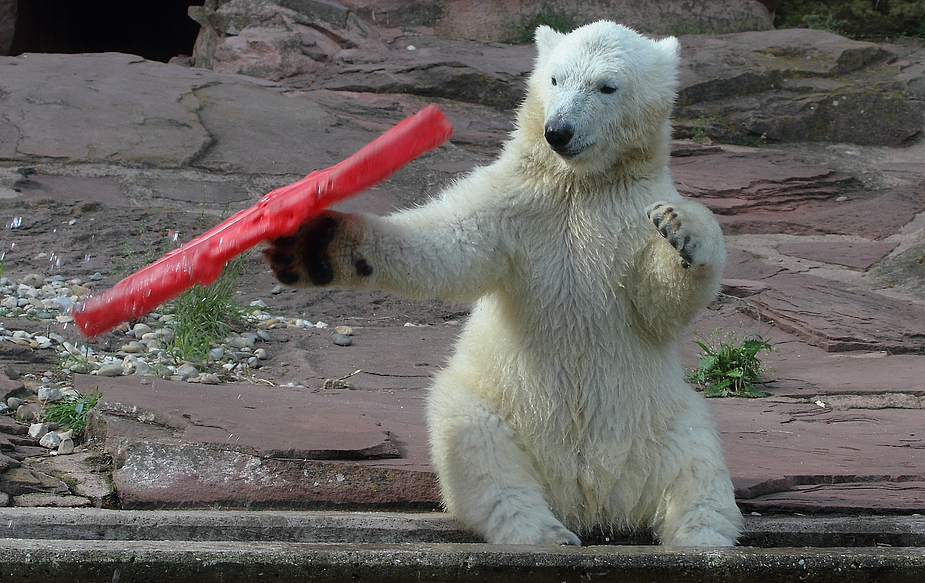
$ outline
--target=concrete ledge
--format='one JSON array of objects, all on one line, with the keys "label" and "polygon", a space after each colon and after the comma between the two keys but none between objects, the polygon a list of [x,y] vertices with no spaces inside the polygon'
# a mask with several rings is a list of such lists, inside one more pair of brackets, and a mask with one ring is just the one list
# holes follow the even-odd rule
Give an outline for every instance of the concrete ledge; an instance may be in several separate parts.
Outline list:
[{"label": "concrete ledge", "polygon": [[[9,539],[107,540],[138,541],[205,541],[376,544],[421,543],[478,543],[479,538],[464,530],[447,514],[434,512],[428,513],[313,511],[215,511],[193,510],[136,511],[78,508],[1,508],[0,513],[0,535]],[[840,517],[746,516],[746,526],[740,541],[742,546],[770,548],[781,547],[925,547],[925,516],[848,516]],[[649,533],[591,532],[582,537],[586,545],[650,544],[651,540]]]},{"label": "concrete ledge", "polygon": [[734,580],[745,583],[877,581],[881,583],[906,583],[925,580],[925,554],[918,548],[808,549],[684,549],[643,546],[560,548],[501,546],[481,544],[364,544],[192,542],[154,541],[81,541],[0,539],[0,567],[6,581],[82,581],[227,583],[277,580],[290,582],[367,581],[476,581],[480,583],[554,582],[586,580],[630,582],[669,581],[679,583]]},{"label": "concrete ledge", "polygon": [[691,549],[624,544],[648,540],[647,535],[593,534],[584,539],[593,546],[578,548],[525,547],[482,544],[442,513],[239,511],[131,511],[96,509],[0,508],[0,572],[5,580],[159,582],[231,583],[269,580],[304,581],[432,581],[525,582],[591,580],[630,582],[671,581],[677,583],[731,580],[760,583],[803,581],[814,582],[908,582],[925,580],[925,517],[748,517],[742,546],[729,549]]}]

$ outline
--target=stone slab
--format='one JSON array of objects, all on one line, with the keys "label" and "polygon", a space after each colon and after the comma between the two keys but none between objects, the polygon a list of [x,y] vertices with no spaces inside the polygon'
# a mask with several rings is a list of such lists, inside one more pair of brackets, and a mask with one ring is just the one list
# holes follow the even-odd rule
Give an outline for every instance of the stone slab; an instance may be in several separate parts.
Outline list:
[{"label": "stone slab", "polygon": [[5,154],[15,159],[31,157],[68,159],[73,162],[118,161],[141,163],[157,166],[176,166],[190,161],[211,142],[208,134],[195,115],[196,103],[181,98],[193,88],[219,78],[214,73],[149,62],[135,56],[113,53],[87,55],[28,54],[17,57],[0,57],[0,83],[5,95],[5,121],[12,127],[4,133],[15,139],[15,145],[4,145]]},{"label": "stone slab", "polygon": [[898,243],[876,242],[818,242],[802,243],[797,242],[783,243],[777,246],[777,251],[783,254],[843,266],[862,271],[866,270],[882,259],[898,246]]},{"label": "stone slab", "polygon": [[26,176],[14,184],[14,191],[18,193],[17,199],[30,201],[51,200],[72,202],[79,201],[93,201],[112,206],[134,206],[133,202],[128,198],[116,182],[108,178],[59,176],[35,174],[30,176]]},{"label": "stone slab", "polygon": [[925,349],[925,333],[920,324],[925,321],[925,306],[907,301],[901,301],[851,287],[841,283],[804,274],[782,273],[763,280],[771,288],[749,298],[749,311],[762,320],[772,322],[782,330],[793,333],[805,341],[830,352],[854,350],[885,350],[893,354],[920,353]]},{"label": "stone slab", "polygon": [[672,156],[671,169],[678,190],[681,194],[695,198],[708,206],[717,214],[729,215],[760,208],[789,210],[796,203],[814,199],[832,198],[839,193],[839,188],[854,180],[825,166],[803,163],[785,154],[764,152],[759,150],[734,152],[725,150],[705,148],[697,155]]},{"label": "stone slab", "polygon": [[[747,510],[763,507],[764,496],[786,492],[790,510],[802,508],[808,511],[841,511],[862,509],[919,512],[925,510],[925,410],[835,410],[812,403],[777,402],[759,399],[711,399],[710,404],[717,419],[738,496]],[[768,501],[767,509],[783,510],[783,496]],[[849,489],[853,489],[853,497],[843,495]],[[883,487],[884,495],[877,493]]]},{"label": "stone slab", "polygon": [[75,388],[81,392],[99,391],[103,394],[96,410],[102,413],[165,426],[176,436],[175,443],[225,444],[262,457],[302,459],[330,459],[351,460],[401,457],[401,450],[392,437],[402,441],[408,440],[408,417],[420,412],[421,391],[375,392],[335,389],[327,391],[302,387],[274,387],[238,384],[204,385],[165,380],[154,377],[103,377],[75,375]]}]

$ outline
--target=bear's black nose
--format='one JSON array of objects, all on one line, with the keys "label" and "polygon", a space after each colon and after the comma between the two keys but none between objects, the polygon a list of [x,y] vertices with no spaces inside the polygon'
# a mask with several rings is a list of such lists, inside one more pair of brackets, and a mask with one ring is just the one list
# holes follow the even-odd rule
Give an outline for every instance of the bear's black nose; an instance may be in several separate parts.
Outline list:
[{"label": "bear's black nose", "polygon": [[551,123],[546,125],[544,135],[547,142],[553,150],[559,153],[565,153],[567,145],[574,135],[574,130],[571,125],[564,123]]}]

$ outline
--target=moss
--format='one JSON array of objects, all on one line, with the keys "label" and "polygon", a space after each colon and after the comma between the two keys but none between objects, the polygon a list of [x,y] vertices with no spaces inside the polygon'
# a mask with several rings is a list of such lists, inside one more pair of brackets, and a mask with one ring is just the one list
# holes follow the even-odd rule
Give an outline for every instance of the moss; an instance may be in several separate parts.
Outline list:
[{"label": "moss", "polygon": [[780,28],[796,28],[803,27],[825,30],[855,39],[883,39],[903,36],[925,38],[925,3],[920,0],[846,0],[842,2],[832,2],[828,0],[785,0],[775,13],[775,27]]},{"label": "moss", "polygon": [[576,27],[574,16],[559,11],[545,3],[537,14],[525,18],[519,23],[514,25],[505,42],[512,44],[528,44],[533,42],[535,30],[538,26],[545,25],[559,32],[567,33]]}]

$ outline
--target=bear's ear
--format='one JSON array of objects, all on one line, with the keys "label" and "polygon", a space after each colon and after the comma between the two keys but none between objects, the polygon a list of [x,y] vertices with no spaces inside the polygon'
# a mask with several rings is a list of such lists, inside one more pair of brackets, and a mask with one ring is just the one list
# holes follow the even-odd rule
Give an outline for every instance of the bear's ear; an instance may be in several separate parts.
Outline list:
[{"label": "bear's ear", "polygon": [[535,33],[535,41],[538,53],[538,58],[543,59],[546,54],[554,48],[565,35],[556,31],[550,27],[545,25],[537,26]]},{"label": "bear's ear", "polygon": [[663,39],[656,41],[656,47],[660,50],[666,61],[675,67],[678,65],[680,58],[680,45],[678,39],[670,36]]}]

